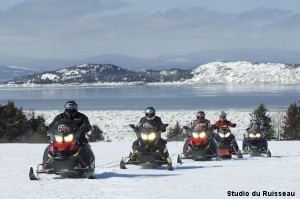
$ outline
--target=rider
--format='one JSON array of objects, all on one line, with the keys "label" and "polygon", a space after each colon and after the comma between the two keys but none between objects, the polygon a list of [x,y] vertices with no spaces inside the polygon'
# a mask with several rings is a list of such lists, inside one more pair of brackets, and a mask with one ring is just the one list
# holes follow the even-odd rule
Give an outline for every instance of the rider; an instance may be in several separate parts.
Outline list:
[{"label": "rider", "polygon": [[64,112],[56,116],[53,121],[49,124],[49,128],[51,129],[57,121],[59,121],[63,119],[69,119],[73,120],[77,123],[80,128],[80,134],[78,138],[78,141],[81,143],[88,143],[88,141],[86,137],[86,133],[87,133],[91,130],[91,126],[89,120],[87,116],[80,112],[78,112],[78,107],[77,103],[73,100],[69,100],[71,101],[67,101],[64,106]]},{"label": "rider", "polygon": [[[249,133],[251,131],[257,131],[261,132],[262,136],[262,142],[261,147],[266,150],[268,149],[268,143],[265,137],[264,136],[266,132],[266,128],[264,127],[263,123],[256,113],[251,113],[250,116],[251,116],[250,123],[247,129],[245,130]],[[245,148],[247,140],[247,138],[246,137],[243,141],[243,149]]]},{"label": "rider", "polygon": [[[141,118],[139,123],[137,126],[137,128],[141,126],[143,126],[143,124],[151,122],[157,126],[157,128],[156,130],[163,132],[167,131],[166,130],[166,126],[163,123],[160,117],[156,116],[156,112],[154,108],[152,107],[147,107],[145,110],[145,116]],[[162,158],[168,158],[169,156],[169,154],[166,145],[167,143],[168,142],[161,138],[160,138],[157,143],[156,146],[158,147],[159,151],[158,153],[164,157]],[[135,160],[139,150],[141,150],[141,144],[139,141],[139,139],[138,139],[133,142],[132,147],[133,152],[130,156],[131,160]]]},{"label": "rider", "polygon": [[196,120],[193,121],[191,125],[191,127],[194,131],[195,130],[200,127],[209,128],[211,127],[210,121],[206,119],[205,120],[205,115],[204,111],[198,111],[196,115]]},{"label": "rider", "polygon": [[[198,111],[196,115],[196,120],[195,120],[191,123],[191,127],[189,131],[189,132],[187,130],[186,133],[191,133],[191,131],[197,130],[198,129],[207,129],[207,131],[209,134],[210,135],[212,131],[211,128],[210,120],[205,119],[205,112],[203,111]],[[190,137],[186,139],[185,142],[183,149],[183,154],[186,156],[189,149],[188,145],[189,141],[190,143],[191,137]]]},{"label": "rider", "polygon": [[265,132],[266,130],[263,124],[263,123],[257,115],[256,113],[251,113],[250,116],[251,116],[250,123],[247,129],[246,129],[247,131],[252,130],[260,130],[261,132]]},{"label": "rider", "polygon": [[[219,116],[219,120],[215,122],[215,126],[217,130],[218,129],[225,130],[229,128],[227,127],[236,127],[236,123],[233,123],[226,118],[227,114],[223,111],[222,110]],[[235,147],[238,152],[239,148],[234,135],[233,134],[229,135],[232,137],[232,141],[231,141],[233,146]]]}]

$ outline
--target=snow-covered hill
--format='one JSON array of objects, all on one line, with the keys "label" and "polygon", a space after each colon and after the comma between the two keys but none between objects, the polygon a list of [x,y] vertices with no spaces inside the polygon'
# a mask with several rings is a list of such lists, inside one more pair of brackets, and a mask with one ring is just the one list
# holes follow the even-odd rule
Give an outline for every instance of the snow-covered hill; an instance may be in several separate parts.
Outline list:
[{"label": "snow-covered hill", "polygon": [[293,67],[285,64],[277,63],[261,63],[239,62],[214,62],[202,65],[193,70],[194,77],[186,82],[191,83],[300,83],[300,67]]},{"label": "snow-covered hill", "polygon": [[186,70],[176,69],[157,71],[159,70],[134,71],[126,70],[111,64],[85,64],[68,68],[45,72],[38,74],[17,78],[6,83],[7,86],[20,85],[44,85],[49,84],[62,85],[71,84],[80,85],[84,84],[95,85],[123,85],[134,84],[143,85],[148,84],[161,85],[184,84],[231,83],[280,83],[300,83],[300,67],[285,64],[275,63],[259,63],[241,62],[214,62],[202,65],[192,70]]},{"label": "snow-covered hill", "polygon": [[124,84],[132,82],[164,82],[183,81],[187,79],[192,77],[189,70],[184,70],[176,69],[159,71],[153,70],[140,71],[136,72],[127,70],[111,64],[84,64],[82,65],[57,70],[53,71],[49,71],[38,74],[17,78],[8,82],[7,81],[7,85],[23,85],[38,84],[42,85],[49,84],[84,84],[115,83],[124,83]]}]

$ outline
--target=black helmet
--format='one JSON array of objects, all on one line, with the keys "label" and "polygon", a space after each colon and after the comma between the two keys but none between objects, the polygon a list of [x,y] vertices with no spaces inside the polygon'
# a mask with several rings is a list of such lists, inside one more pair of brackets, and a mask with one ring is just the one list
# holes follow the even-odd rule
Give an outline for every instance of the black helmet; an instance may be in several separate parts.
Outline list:
[{"label": "black helmet", "polygon": [[153,120],[155,116],[156,111],[155,110],[153,107],[147,107],[145,110],[145,115],[148,120]]},{"label": "black helmet", "polygon": [[205,119],[205,115],[204,111],[198,111],[196,115],[197,119]]},{"label": "black helmet", "polygon": [[65,112],[66,114],[71,117],[75,116],[78,111],[77,107],[78,109],[78,107],[77,103],[73,100],[69,100],[71,101],[67,101],[65,105],[64,104]]}]

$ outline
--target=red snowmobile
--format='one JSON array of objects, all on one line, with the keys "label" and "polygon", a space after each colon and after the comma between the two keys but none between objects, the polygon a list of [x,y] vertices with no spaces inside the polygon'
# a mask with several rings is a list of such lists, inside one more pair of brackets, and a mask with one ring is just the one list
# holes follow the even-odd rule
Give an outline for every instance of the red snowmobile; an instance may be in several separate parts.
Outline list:
[{"label": "red snowmobile", "polygon": [[215,142],[215,141],[211,135],[210,129],[209,129],[205,127],[200,127],[194,130],[190,129],[187,126],[183,126],[184,130],[189,131],[191,132],[191,136],[187,139],[183,147],[183,154],[178,155],[177,162],[178,163],[182,163],[182,159],[192,159],[196,161],[207,160],[209,160],[213,158],[216,158],[216,160],[220,160],[220,156],[219,151]]},{"label": "red snowmobile", "polygon": [[54,125],[48,132],[48,136],[50,137],[51,144],[47,147],[44,153],[43,160],[42,164],[37,165],[36,174],[31,166],[30,170],[29,175],[30,180],[39,180],[39,174],[54,174],[59,175],[64,178],[79,178],[86,177],[90,179],[95,179],[95,157],[91,148],[88,143],[79,143],[77,138],[80,136],[80,129],[76,122],[68,119],[57,121]]}]

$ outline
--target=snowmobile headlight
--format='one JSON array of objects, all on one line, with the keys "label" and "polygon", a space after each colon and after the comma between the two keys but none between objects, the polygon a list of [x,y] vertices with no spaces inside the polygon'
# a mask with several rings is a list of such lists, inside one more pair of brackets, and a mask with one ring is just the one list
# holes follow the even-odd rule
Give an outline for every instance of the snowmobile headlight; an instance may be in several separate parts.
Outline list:
[{"label": "snowmobile headlight", "polygon": [[155,139],[156,138],[156,134],[154,133],[150,133],[148,136],[148,140],[152,140],[151,141]]},{"label": "snowmobile headlight", "polygon": [[199,132],[199,137],[202,138],[203,138],[207,135],[206,134],[205,132],[201,132],[200,134]]},{"label": "snowmobile headlight", "polygon": [[195,132],[191,134],[193,135],[192,136],[195,138],[199,138],[199,134]]},{"label": "snowmobile headlight", "polygon": [[223,138],[226,136],[222,133],[219,133],[219,135],[222,139]]},{"label": "snowmobile headlight", "polygon": [[63,137],[58,135],[55,135],[55,140],[60,143],[64,142],[63,141]]},{"label": "snowmobile headlight", "polygon": [[254,138],[256,136],[252,133],[250,133],[249,136],[250,138]]},{"label": "snowmobile headlight", "polygon": [[255,135],[257,136],[255,137],[260,138],[261,136],[261,134],[259,133]]},{"label": "snowmobile headlight", "polygon": [[141,137],[143,140],[147,140],[148,139],[147,134],[143,133],[141,133]]},{"label": "snowmobile headlight", "polygon": [[226,138],[230,136],[231,133],[229,132],[228,131],[225,135]]},{"label": "snowmobile headlight", "polygon": [[70,134],[64,137],[65,142],[71,142],[72,141],[74,136],[72,135],[74,134]]}]

